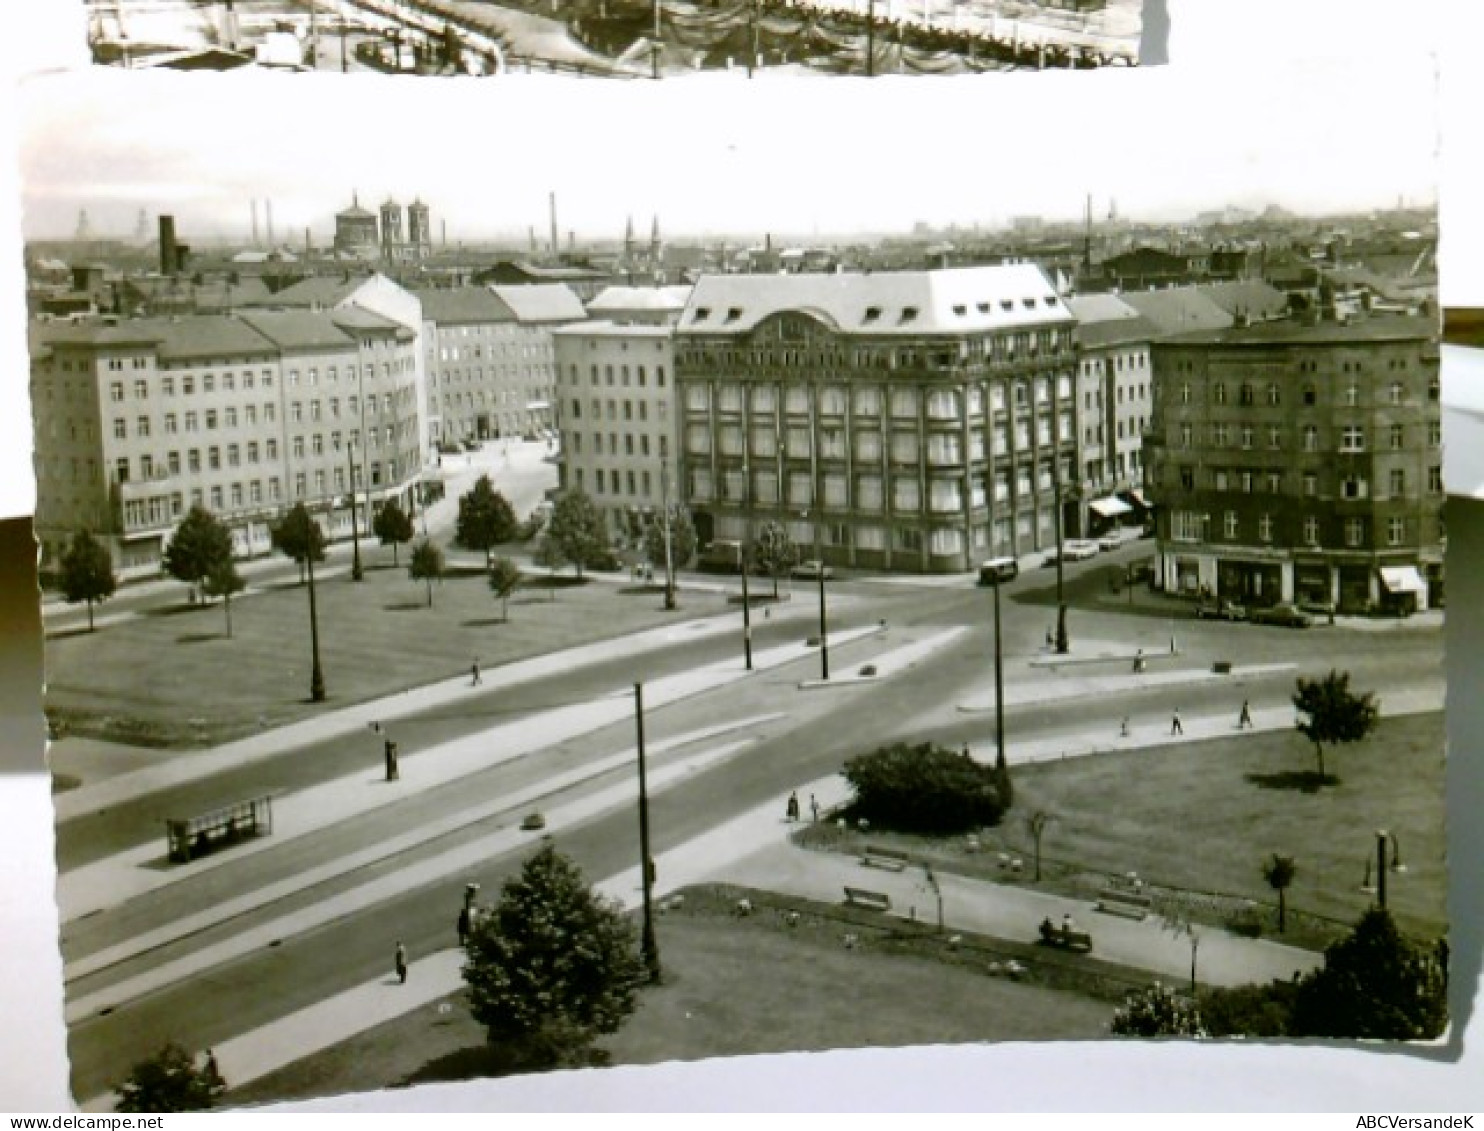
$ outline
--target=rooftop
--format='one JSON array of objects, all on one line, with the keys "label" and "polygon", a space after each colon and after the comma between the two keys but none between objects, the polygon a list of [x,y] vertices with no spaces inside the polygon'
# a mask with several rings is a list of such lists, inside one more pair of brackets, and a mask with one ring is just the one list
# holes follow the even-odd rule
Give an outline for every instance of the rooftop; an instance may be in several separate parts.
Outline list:
[{"label": "rooftop", "polygon": [[798,312],[817,318],[838,332],[887,336],[911,336],[957,334],[1073,324],[1073,315],[1043,271],[1031,263],[928,271],[781,275],[703,275],[697,282],[680,323],[682,334],[740,334],[750,332],[768,317],[785,312]]},{"label": "rooftop", "polygon": [[1329,344],[1436,339],[1440,328],[1437,319],[1409,315],[1371,314],[1346,321],[1324,320],[1312,323],[1297,319],[1287,319],[1178,335],[1168,339],[1170,345],[1218,344],[1232,346],[1257,346],[1291,344]]},{"label": "rooftop", "polygon": [[415,292],[421,303],[424,320],[442,325],[454,325],[510,321],[512,316],[510,308],[486,287],[466,286],[455,288],[429,289]]},{"label": "rooftop", "polygon": [[586,320],[587,312],[578,296],[568,287],[559,283],[516,285],[490,285],[489,290],[508,307],[514,319],[522,323],[572,322]]}]

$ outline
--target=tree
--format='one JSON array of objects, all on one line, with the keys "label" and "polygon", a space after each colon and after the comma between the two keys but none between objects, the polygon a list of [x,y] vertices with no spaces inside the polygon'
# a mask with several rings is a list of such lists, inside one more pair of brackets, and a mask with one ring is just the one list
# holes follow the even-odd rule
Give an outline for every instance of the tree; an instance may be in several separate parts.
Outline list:
[{"label": "tree", "polygon": [[270,534],[273,547],[302,567],[308,562],[318,563],[325,559],[326,538],[316,519],[312,517],[303,503],[299,501],[280,522],[270,528]]},{"label": "tree", "polygon": [[61,560],[61,584],[64,597],[70,605],[84,600],[87,604],[89,633],[94,630],[94,605],[111,597],[116,591],[117,583],[109,550],[86,530],[76,532]]},{"label": "tree", "polygon": [[1027,828],[1032,837],[1034,849],[1034,878],[1037,883],[1041,880],[1041,850],[1042,838],[1047,825],[1055,819],[1054,815],[1043,810],[1038,810],[1026,816],[1025,820]]},{"label": "tree", "polygon": [[175,531],[166,547],[163,557],[164,569],[174,578],[193,586],[200,584],[221,560],[230,560],[233,551],[231,534],[227,527],[200,504],[192,507]]},{"label": "tree", "polygon": [[394,546],[394,568],[399,566],[399,552],[400,544],[410,542],[415,534],[415,528],[411,517],[393,500],[389,500],[383,504],[374,517],[372,525],[373,531],[383,546],[390,544]]},{"label": "tree", "polygon": [[853,814],[899,830],[928,833],[953,833],[998,823],[1003,812],[1002,798],[993,767],[983,766],[964,753],[926,743],[915,745],[898,742],[855,757],[846,763],[843,773],[854,790]]},{"label": "tree", "polygon": [[1329,744],[1345,744],[1357,742],[1368,736],[1377,726],[1379,710],[1373,693],[1352,694],[1349,689],[1349,674],[1332,670],[1326,677],[1312,680],[1299,676],[1292,702],[1303,717],[1296,724],[1298,730],[1314,744],[1318,763],[1318,774],[1320,785],[1328,780],[1324,763],[1324,745]]},{"label": "tree", "polygon": [[455,543],[464,549],[484,551],[487,569],[491,563],[491,550],[497,545],[515,540],[519,531],[519,525],[512,507],[503,495],[496,491],[489,476],[483,474],[470,490],[460,497],[455,532]]},{"label": "tree", "polygon": [[1209,1035],[1216,1038],[1236,1036],[1267,1038],[1281,1038],[1289,1034],[1294,1001],[1299,989],[1299,982],[1277,980],[1266,985],[1252,984],[1228,987],[1214,987],[1203,992],[1199,1001],[1200,1018]]},{"label": "tree", "polygon": [[608,550],[608,538],[605,524],[596,506],[588,495],[579,489],[573,489],[562,494],[555,504],[546,532],[546,539],[554,543],[566,561],[575,565],[578,578],[583,577],[583,568]]},{"label": "tree", "polygon": [[1278,929],[1280,933],[1286,931],[1286,890],[1292,883],[1296,875],[1296,863],[1293,857],[1275,854],[1261,866],[1263,878],[1278,895]]},{"label": "tree", "polygon": [[781,576],[787,574],[799,560],[799,550],[792,540],[786,528],[778,522],[769,521],[764,523],[754,541],[752,559],[759,570],[772,578],[774,599],[778,597],[778,581]]},{"label": "tree", "polygon": [[1402,936],[1387,910],[1378,907],[1367,910],[1349,936],[1325,949],[1325,966],[1302,981],[1295,1001],[1290,1036],[1399,1040],[1431,1039],[1440,1035],[1447,1023],[1447,968],[1438,949],[1418,946]]},{"label": "tree", "polygon": [[116,1110],[123,1113],[191,1112],[212,1109],[226,1091],[226,1083],[217,1068],[214,1057],[209,1055],[204,1067],[198,1066],[190,1055],[177,1044],[168,1043],[153,1056],[135,1065],[126,1079],[115,1088],[119,1098]]},{"label": "tree", "polygon": [[548,587],[550,600],[555,601],[555,572],[567,565],[567,559],[560,546],[547,532],[541,536],[533,556],[534,564],[549,571]]},{"label": "tree", "polygon": [[237,570],[235,563],[231,558],[226,558],[214,564],[211,570],[202,581],[203,592],[209,597],[222,597],[224,601],[227,634],[228,638],[232,638],[231,597],[245,589],[246,583]]},{"label": "tree", "polygon": [[[697,536],[687,508],[672,504],[669,524],[670,558],[673,568],[678,569],[684,568],[691,560],[695,553],[697,545]],[[649,563],[656,568],[663,568],[666,562],[664,517],[660,514],[650,523],[644,533],[644,550]]]},{"label": "tree", "polygon": [[498,557],[491,564],[489,574],[489,585],[493,594],[502,601],[502,619],[508,621],[508,599],[518,586],[521,580],[521,572],[515,562],[505,557]]},{"label": "tree", "polygon": [[421,580],[426,583],[428,608],[433,606],[432,584],[434,580],[441,580],[444,572],[444,555],[437,545],[425,539],[414,548],[410,561],[409,575],[412,580]]},{"label": "tree", "polygon": [[635,990],[644,977],[634,926],[620,906],[591,891],[578,867],[548,843],[538,850],[504,886],[497,906],[477,921],[467,941],[463,976],[469,987],[471,1014],[485,1027],[491,1044],[516,1047],[521,1068],[538,1069],[592,1064],[591,1047],[597,1036],[614,1033],[635,1008]]},{"label": "tree", "polygon": [[1115,1014],[1110,1030],[1114,1035],[1138,1037],[1184,1036],[1200,1038],[1207,1035],[1197,1005],[1157,982],[1145,989],[1131,993],[1123,1005]]}]

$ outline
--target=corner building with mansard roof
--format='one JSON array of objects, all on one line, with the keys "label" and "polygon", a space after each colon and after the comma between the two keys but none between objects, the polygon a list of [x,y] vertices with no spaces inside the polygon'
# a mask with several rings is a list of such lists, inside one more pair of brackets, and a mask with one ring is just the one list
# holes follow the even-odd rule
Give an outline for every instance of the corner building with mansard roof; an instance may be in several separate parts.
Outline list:
[{"label": "corner building with mansard roof", "polygon": [[818,275],[714,275],[699,279],[676,328],[675,362],[682,491],[702,540],[750,541],[763,521],[784,523],[804,558],[817,557],[834,566],[922,573],[970,570],[982,559],[1044,550],[1057,542],[1056,508],[1079,467],[1074,317],[1045,274],[1031,264],[914,272]]}]

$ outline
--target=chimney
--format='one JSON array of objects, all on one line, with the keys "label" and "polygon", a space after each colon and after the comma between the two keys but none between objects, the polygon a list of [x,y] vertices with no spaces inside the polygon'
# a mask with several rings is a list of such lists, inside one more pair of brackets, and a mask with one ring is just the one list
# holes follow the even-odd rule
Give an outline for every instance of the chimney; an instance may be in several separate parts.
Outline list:
[{"label": "chimney", "polygon": [[178,266],[176,247],[174,219],[173,215],[161,215],[158,220],[160,267],[161,276],[170,277],[176,273]]},{"label": "chimney", "polygon": [[274,245],[274,234],[272,208],[271,200],[265,201],[266,221],[266,229],[267,241],[270,248]]},{"label": "chimney", "polygon": [[554,258],[560,251],[557,217],[556,196],[554,192],[549,192],[550,225],[550,251]]},{"label": "chimney", "polygon": [[251,246],[255,248],[259,247],[259,227],[257,201],[254,197],[251,201]]}]

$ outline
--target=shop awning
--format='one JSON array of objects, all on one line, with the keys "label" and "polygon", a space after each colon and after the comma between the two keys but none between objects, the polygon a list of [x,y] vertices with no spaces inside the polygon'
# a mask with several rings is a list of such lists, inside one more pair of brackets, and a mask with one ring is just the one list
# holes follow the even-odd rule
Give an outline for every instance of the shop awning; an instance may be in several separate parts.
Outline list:
[{"label": "shop awning", "polygon": [[1425,593],[1426,583],[1415,566],[1403,566],[1401,567],[1381,567],[1379,571],[1384,586],[1392,593]]},{"label": "shop awning", "polygon": [[1112,518],[1133,512],[1132,507],[1115,497],[1110,496],[1105,498],[1094,500],[1088,504],[1090,510],[1102,518]]}]

